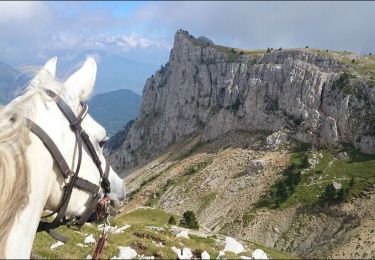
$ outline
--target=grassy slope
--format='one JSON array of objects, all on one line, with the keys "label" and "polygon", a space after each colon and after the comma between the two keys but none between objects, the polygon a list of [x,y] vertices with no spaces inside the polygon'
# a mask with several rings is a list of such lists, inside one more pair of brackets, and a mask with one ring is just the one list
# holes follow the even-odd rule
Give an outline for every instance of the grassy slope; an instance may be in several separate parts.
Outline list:
[{"label": "grassy slope", "polygon": [[[334,182],[342,183],[343,187],[348,187],[351,179],[353,178],[354,182],[354,186],[350,189],[347,199],[349,199],[355,196],[360,196],[365,191],[371,188],[375,183],[375,155],[370,155],[361,153],[349,147],[345,147],[343,150],[349,154],[350,159],[340,160],[335,159],[334,154],[338,152],[338,151],[321,150],[316,152],[323,156],[315,167],[311,169],[306,169],[306,172],[302,176],[301,181],[297,186],[294,193],[289,196],[288,199],[281,203],[280,208],[285,208],[293,206],[297,204],[310,205],[319,202],[322,195],[326,187]],[[301,154],[306,153],[307,152],[297,152],[292,157],[291,164],[301,164]],[[273,208],[276,206],[273,200],[269,201],[262,201],[259,205]],[[275,188],[269,191],[270,192],[275,191]],[[309,156],[312,154],[309,151]]]},{"label": "grassy slope", "polygon": [[[325,50],[321,49],[311,48],[294,48],[297,49],[315,53],[319,55],[328,57],[333,58],[344,64],[348,66],[348,70],[353,74],[355,74],[365,78],[369,81],[369,85],[375,86],[375,55],[360,55],[352,52],[346,51]],[[251,56],[258,57],[267,53],[267,49],[261,49],[253,50],[234,48],[225,46],[217,45],[207,45],[206,43],[202,43],[200,40],[192,38],[192,42],[196,45],[203,47],[210,47],[215,49],[220,52],[227,54],[227,62],[238,62],[241,55],[246,55]],[[287,48],[283,50],[293,50],[293,48]]]},{"label": "grassy slope", "polygon": [[[130,228],[126,230],[121,234],[110,234],[102,253],[102,258],[109,258],[118,255],[119,251],[118,246],[130,246],[136,250],[138,254],[148,256],[153,255],[157,258],[170,259],[176,259],[176,254],[170,249],[173,245],[178,248],[185,247],[200,251],[206,250],[212,257],[217,257],[219,250],[223,250],[224,244],[215,240],[216,236],[206,238],[194,235],[190,235],[191,239],[178,238],[169,230],[171,226],[167,224],[170,214],[157,209],[145,208],[141,208],[129,213],[114,218],[111,222],[112,226],[116,225],[121,226],[125,224],[131,224]],[[95,239],[98,239],[100,232],[95,225],[86,225],[79,231],[71,230],[65,227],[61,227],[57,230],[71,239],[69,242],[53,251],[49,248],[56,241],[45,232],[37,234],[33,247],[33,254],[38,257],[43,258],[67,258],[71,259],[80,258],[85,258],[88,254],[92,255],[95,248],[94,244],[86,247],[80,247],[76,245],[79,243],[83,244],[84,239],[88,234],[93,234]],[[251,242],[245,242],[247,252],[240,254],[249,256],[254,249],[259,248],[263,249],[267,254],[273,258],[290,258],[290,256],[277,250],[273,250]],[[149,228],[151,226],[163,227],[164,231],[159,231]],[[232,258],[238,258],[240,257],[227,252],[226,256]],[[165,247],[159,247],[152,242],[163,243]]]},{"label": "grassy slope", "polygon": [[350,73],[356,75],[363,77],[368,80],[370,84],[373,82],[375,83],[375,55],[368,56],[370,55],[360,55],[352,52],[344,51],[337,51],[329,50],[329,51],[318,49],[313,49],[309,48],[304,50],[313,52],[318,54],[324,56],[330,57],[336,59],[347,66]]}]

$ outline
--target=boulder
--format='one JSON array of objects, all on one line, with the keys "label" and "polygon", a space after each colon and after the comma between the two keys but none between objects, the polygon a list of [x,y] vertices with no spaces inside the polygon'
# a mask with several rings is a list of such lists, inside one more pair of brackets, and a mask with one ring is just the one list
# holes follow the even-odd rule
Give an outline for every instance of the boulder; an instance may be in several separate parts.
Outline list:
[{"label": "boulder", "polygon": [[119,251],[120,249],[119,256],[117,257],[115,256],[110,259],[132,259],[136,258],[138,254],[137,253],[133,248],[129,247],[125,247],[119,246]]},{"label": "boulder", "polygon": [[266,162],[265,164],[264,160],[259,159],[257,160],[251,160],[249,165],[248,167],[248,171],[251,173],[259,173],[264,170],[266,169]]},{"label": "boulder", "polygon": [[345,152],[341,152],[336,155],[336,159],[341,160],[347,160],[351,158],[349,156],[348,153]]},{"label": "boulder", "polygon": [[268,148],[276,148],[280,145],[287,142],[288,138],[288,135],[282,131],[278,131],[276,132],[275,132],[266,138],[266,143]]},{"label": "boulder", "polygon": [[231,237],[226,237],[226,242],[224,250],[224,252],[229,251],[227,252],[232,252],[236,254],[239,254],[245,251],[244,246],[233,238]]},{"label": "boulder", "polygon": [[252,258],[255,259],[268,259],[267,255],[264,251],[260,249],[256,249],[252,254]]}]

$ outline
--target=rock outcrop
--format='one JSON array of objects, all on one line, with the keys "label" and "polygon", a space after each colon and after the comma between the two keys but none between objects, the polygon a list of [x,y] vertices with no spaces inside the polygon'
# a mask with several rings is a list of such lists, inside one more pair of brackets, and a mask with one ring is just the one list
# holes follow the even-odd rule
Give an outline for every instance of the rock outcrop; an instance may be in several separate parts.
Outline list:
[{"label": "rock outcrop", "polygon": [[143,92],[143,98],[140,115],[131,128],[124,142],[112,155],[112,160],[117,168],[129,168],[152,158],[168,146],[200,132],[205,140],[210,140],[231,130],[266,130],[274,132],[287,128],[291,136],[305,142],[320,145],[336,145],[341,142],[350,143],[367,153],[375,153],[375,119],[375,89],[368,86],[365,80],[360,76],[347,74],[348,65],[341,62],[333,56],[301,49],[276,50],[268,52],[241,51],[214,45],[203,44],[185,31],[179,30],[176,34],[168,63],[147,80]]}]

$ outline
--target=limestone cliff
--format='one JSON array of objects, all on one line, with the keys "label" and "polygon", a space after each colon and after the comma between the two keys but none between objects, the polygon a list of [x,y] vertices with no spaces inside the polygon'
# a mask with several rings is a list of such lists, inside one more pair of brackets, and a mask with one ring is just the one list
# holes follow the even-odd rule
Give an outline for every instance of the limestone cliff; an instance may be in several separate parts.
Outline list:
[{"label": "limestone cliff", "polygon": [[341,143],[350,143],[367,153],[375,153],[375,95],[373,71],[365,69],[374,67],[375,59],[346,52],[338,52],[309,49],[295,49],[259,51],[247,51],[215,45],[196,39],[185,31],[179,30],[176,34],[168,63],[155,73],[145,84],[140,115],[129,131],[121,147],[112,152],[112,159],[117,168],[130,168],[155,156],[168,146],[194,134],[200,133],[207,141],[232,130],[264,130],[277,131],[281,129],[288,129],[290,135],[302,141],[319,145],[337,145]]}]

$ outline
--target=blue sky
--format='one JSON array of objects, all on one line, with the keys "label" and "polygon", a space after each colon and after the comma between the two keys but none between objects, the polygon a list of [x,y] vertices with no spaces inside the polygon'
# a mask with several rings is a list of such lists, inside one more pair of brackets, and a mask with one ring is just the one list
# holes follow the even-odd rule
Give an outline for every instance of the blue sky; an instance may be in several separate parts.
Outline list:
[{"label": "blue sky", "polygon": [[50,57],[56,55],[63,60],[68,60],[88,50],[95,50],[99,53],[109,53],[133,60],[158,66],[167,62],[170,50],[173,45],[174,33],[179,29],[185,29],[195,36],[205,35],[218,44],[248,49],[255,49],[271,47],[302,47],[306,46],[327,49],[349,50],[365,54],[369,52],[375,53],[375,2],[246,2],[226,1],[176,2],[170,1],[158,2],[118,1],[40,2],[0,2],[0,60],[15,66],[26,64],[41,64]]}]

